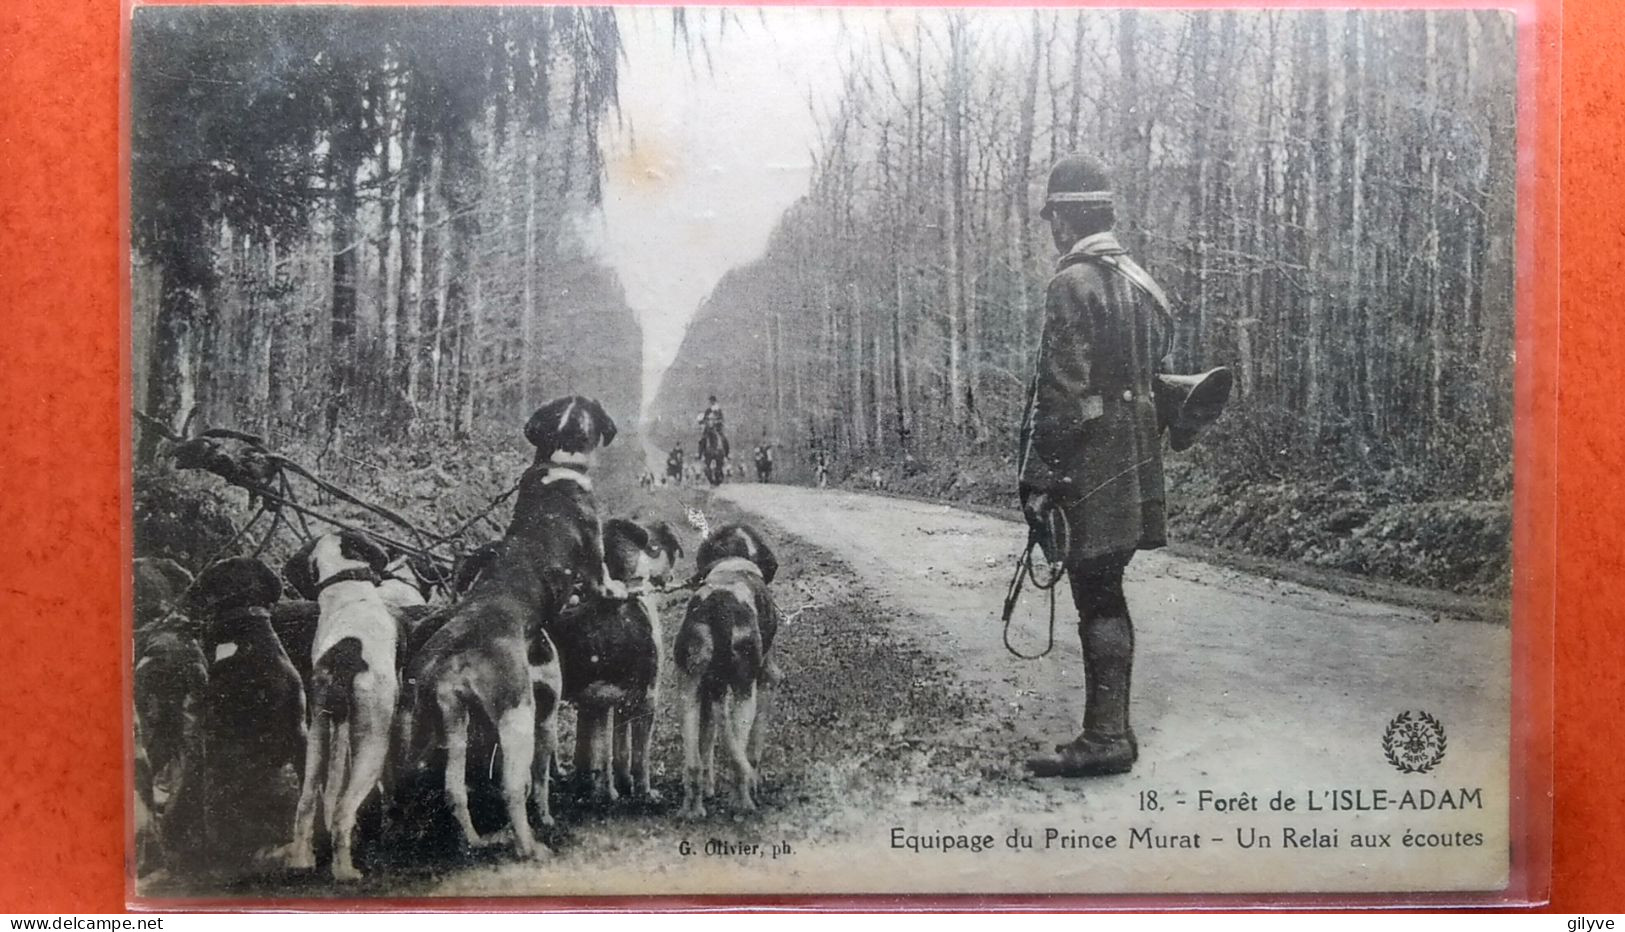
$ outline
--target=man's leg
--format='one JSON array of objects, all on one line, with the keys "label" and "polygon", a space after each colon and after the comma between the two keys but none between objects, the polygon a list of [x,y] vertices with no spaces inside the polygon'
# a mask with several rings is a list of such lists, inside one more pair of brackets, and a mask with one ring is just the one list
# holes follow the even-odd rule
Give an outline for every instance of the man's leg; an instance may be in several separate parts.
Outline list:
[{"label": "man's leg", "polygon": [[1090,776],[1128,772],[1137,757],[1137,745],[1129,722],[1130,690],[1134,642],[1133,630],[1122,588],[1122,574],[1133,554],[1129,551],[1077,562],[1068,569],[1074,601],[1080,616],[1079,633],[1084,660],[1086,697],[1083,732],[1069,744],[1057,746],[1057,754],[1030,758],[1027,766],[1037,776]]}]

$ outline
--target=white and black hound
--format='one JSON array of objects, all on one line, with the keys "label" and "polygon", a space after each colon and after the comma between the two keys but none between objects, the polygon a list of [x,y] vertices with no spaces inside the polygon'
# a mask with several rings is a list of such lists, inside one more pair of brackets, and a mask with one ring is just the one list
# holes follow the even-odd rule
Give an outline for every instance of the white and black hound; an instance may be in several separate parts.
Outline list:
[{"label": "white and black hound", "polygon": [[315,867],[315,832],[318,803],[333,840],[331,871],[335,880],[353,880],[361,877],[353,862],[353,835],[359,809],[385,776],[399,687],[397,664],[398,624],[379,587],[379,574],[389,561],[385,551],[362,533],[347,531],[318,537],[290,559],[284,574],[301,594],[318,602],[320,613],[311,649],[308,735],[301,792],[285,862],[292,869],[309,869]]}]

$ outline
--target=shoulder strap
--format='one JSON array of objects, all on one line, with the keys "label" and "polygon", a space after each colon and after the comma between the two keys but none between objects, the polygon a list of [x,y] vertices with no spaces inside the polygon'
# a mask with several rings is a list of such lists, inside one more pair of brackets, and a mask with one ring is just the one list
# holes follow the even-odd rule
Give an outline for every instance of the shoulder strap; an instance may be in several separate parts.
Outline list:
[{"label": "shoulder strap", "polygon": [[1172,351],[1177,323],[1166,295],[1155,281],[1136,263],[1125,256],[1110,254],[1094,254],[1080,257],[1079,261],[1093,261],[1120,274],[1140,292],[1150,298],[1157,311],[1164,319],[1165,334],[1163,357]]}]

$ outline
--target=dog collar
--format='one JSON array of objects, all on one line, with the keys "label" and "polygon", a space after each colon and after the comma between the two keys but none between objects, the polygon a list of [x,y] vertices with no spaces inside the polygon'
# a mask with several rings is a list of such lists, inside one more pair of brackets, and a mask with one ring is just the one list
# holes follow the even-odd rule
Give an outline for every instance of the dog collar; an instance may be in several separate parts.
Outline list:
[{"label": "dog collar", "polygon": [[568,481],[576,483],[589,492],[593,489],[591,479],[587,474],[584,467],[579,467],[572,464],[548,464],[544,469],[541,481],[544,485],[560,481]]},{"label": "dog collar", "polygon": [[328,587],[343,582],[360,581],[369,582],[376,586],[380,581],[376,573],[369,567],[351,567],[337,572],[318,583],[314,589],[318,595]]},{"label": "dog collar", "polygon": [[713,573],[720,572],[744,572],[762,578],[763,573],[760,567],[748,558],[736,556],[730,556],[717,561],[707,568],[704,578],[708,578]]}]

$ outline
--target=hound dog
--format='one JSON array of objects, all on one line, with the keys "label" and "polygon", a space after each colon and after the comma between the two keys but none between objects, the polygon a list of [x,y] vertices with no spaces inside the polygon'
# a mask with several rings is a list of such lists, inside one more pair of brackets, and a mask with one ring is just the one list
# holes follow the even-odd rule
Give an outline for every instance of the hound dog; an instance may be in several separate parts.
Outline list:
[{"label": "hound dog", "polygon": [[652,588],[664,585],[683,550],[673,530],[663,522],[648,529],[626,519],[612,519],[604,524],[605,564],[610,577],[625,584],[634,597],[623,601],[590,600],[564,614],[554,635],[563,663],[565,698],[578,708],[573,772],[598,798],[614,800],[623,792],[651,799],[659,799],[652,787],[648,762],[657,705],[658,676],[663,638]]},{"label": "hound dog", "polygon": [[161,822],[189,764],[195,759],[199,748],[198,706],[208,682],[208,665],[198,640],[190,632],[178,627],[161,630],[148,630],[138,635],[136,660],[133,674],[134,722],[140,745],[137,751],[146,763],[145,771],[137,773],[136,790],[158,826]]},{"label": "hound dog", "polygon": [[136,630],[133,671],[135,783],[138,809],[146,812],[147,830],[140,838],[144,864],[151,864],[153,854],[167,860],[171,853],[195,846],[196,819],[188,826],[185,816],[171,821],[172,804],[187,791],[186,776],[199,761],[202,743],[199,706],[208,682],[208,666],[193,623],[182,614],[172,614],[184,590],[190,586],[191,576],[171,561],[164,561],[184,575],[184,585],[169,586],[168,581],[157,579],[164,593],[153,593],[154,577],[144,578],[139,565],[136,574],[135,600],[138,619],[146,619]]},{"label": "hound dog", "polygon": [[134,722],[138,736],[136,752],[146,765],[137,771],[136,789],[156,824],[159,820],[196,744],[196,704],[207,681],[207,666],[192,623],[182,615],[174,614],[193,583],[192,573],[168,558],[139,558],[133,564],[134,649],[133,684]]},{"label": "hound dog", "polygon": [[321,610],[310,649],[308,740],[303,762],[302,788],[293,822],[292,839],[284,853],[285,864],[292,869],[314,869],[317,804],[333,840],[332,877],[342,881],[360,879],[353,858],[354,828],[361,806],[383,778],[391,742],[391,730],[398,697],[397,622],[384,598],[379,575],[390,563],[389,555],[374,540],[355,530],[319,536],[289,559],[284,574],[299,593],[315,600]]},{"label": "hound dog", "polygon": [[136,559],[133,566],[133,593],[135,628],[140,630],[159,620],[176,608],[193,583],[193,575],[173,559],[145,557]]},{"label": "hound dog", "polygon": [[757,709],[772,675],[768,657],[778,625],[778,616],[768,586],[779,568],[773,552],[756,531],[745,525],[729,525],[715,530],[702,544],[696,557],[698,590],[691,597],[674,647],[684,749],[683,800],[680,813],[688,817],[705,816],[704,797],[715,791],[714,750],[720,733],[735,775],[735,804],[743,810],[753,809],[767,708]]},{"label": "hound dog", "polygon": [[[435,612],[429,601],[447,589],[445,581],[451,579],[453,574],[443,573],[439,567],[427,568],[423,561],[402,555],[392,555],[379,574],[378,593],[398,623],[401,650],[407,651],[411,637],[428,635],[420,629]],[[300,598],[279,602],[271,607],[273,628],[300,674],[302,682],[309,684],[311,680],[311,651],[321,614],[319,602],[304,595],[312,585],[305,559],[311,550],[308,546],[284,565],[284,579]]]},{"label": "hound dog", "polygon": [[628,519],[614,518],[604,523],[603,538],[606,572],[613,579],[628,583],[636,581],[664,586],[677,562],[684,554],[681,542],[669,524],[663,521],[647,528]]},{"label": "hound dog", "polygon": [[285,766],[297,773],[305,752],[305,703],[300,679],[270,623],[270,607],[280,596],[283,586],[275,573],[257,558],[235,557],[214,563],[199,574],[185,602],[187,613],[203,623],[202,647],[208,666],[208,682],[202,693],[200,727],[203,759],[199,768],[200,799],[204,815],[203,854],[229,862],[234,855],[256,854],[287,838],[280,831],[289,824],[293,792],[283,793],[277,783]]},{"label": "hound dog", "polygon": [[403,761],[420,761],[433,741],[447,748],[445,787],[450,806],[468,844],[490,844],[477,833],[469,811],[466,772],[470,715],[481,714],[494,725],[502,751],[502,792],[517,854],[537,858],[549,850],[536,841],[527,818],[526,797],[534,795],[543,824],[552,824],[548,801],[550,768],[557,744],[556,712],[563,685],[558,653],[548,631],[578,591],[624,596],[624,586],[607,584],[597,508],[587,471],[598,448],[612,443],[617,427],[595,400],[573,395],[545,404],[526,423],[525,436],[537,449],[535,464],[522,476],[511,523],[489,564],[411,661],[407,673],[410,715],[403,725]]}]

